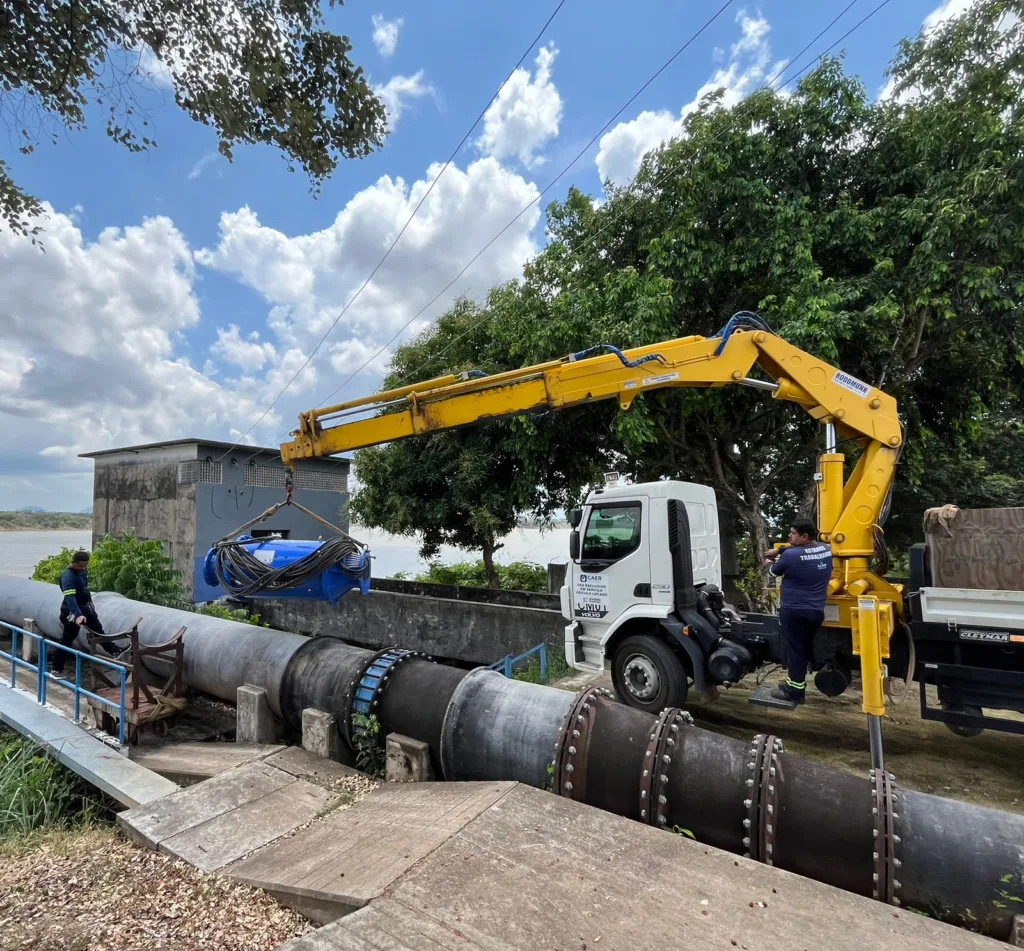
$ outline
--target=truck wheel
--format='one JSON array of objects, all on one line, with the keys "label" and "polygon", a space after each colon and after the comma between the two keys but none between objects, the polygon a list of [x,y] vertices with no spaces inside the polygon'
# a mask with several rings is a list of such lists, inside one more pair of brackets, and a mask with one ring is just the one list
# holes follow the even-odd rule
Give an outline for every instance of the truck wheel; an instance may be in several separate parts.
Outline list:
[{"label": "truck wheel", "polygon": [[[958,736],[966,738],[972,738],[977,736],[984,732],[984,728],[980,727],[970,726],[946,722],[945,727]],[[941,706],[944,711],[964,713],[981,716],[983,712],[981,708],[972,705],[960,706],[947,703],[943,703]]]},{"label": "truck wheel", "polygon": [[612,663],[612,680],[617,695],[627,705],[656,714],[666,707],[682,706],[686,700],[688,685],[686,670],[681,660],[663,640],[651,635],[634,635],[624,640],[615,651]]}]

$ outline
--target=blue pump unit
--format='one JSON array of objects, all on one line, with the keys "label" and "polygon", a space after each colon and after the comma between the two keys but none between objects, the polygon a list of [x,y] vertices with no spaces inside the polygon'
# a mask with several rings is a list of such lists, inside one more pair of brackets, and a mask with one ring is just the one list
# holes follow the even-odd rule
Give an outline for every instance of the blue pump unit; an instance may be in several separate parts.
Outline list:
[{"label": "blue pump unit", "polygon": [[[364,596],[369,593],[371,581],[371,556],[368,550],[350,550],[339,558],[332,556],[331,551],[335,538],[327,541],[281,539],[277,537],[255,539],[248,535],[239,535],[226,548],[222,542],[209,550],[204,561],[204,580],[210,585],[224,591],[225,595],[247,598],[299,599],[323,601],[333,605],[349,592],[358,588]],[[259,563],[256,567],[268,577],[308,558],[313,571],[301,571],[293,578],[287,575],[263,586],[250,558]],[[218,560],[222,572],[226,572],[231,589],[223,585],[218,574]],[[324,565],[315,564],[319,558]]]}]

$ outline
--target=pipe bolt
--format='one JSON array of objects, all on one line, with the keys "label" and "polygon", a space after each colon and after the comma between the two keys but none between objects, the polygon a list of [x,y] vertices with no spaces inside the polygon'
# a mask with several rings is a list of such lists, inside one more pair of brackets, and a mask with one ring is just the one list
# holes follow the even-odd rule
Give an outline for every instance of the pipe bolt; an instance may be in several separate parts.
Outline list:
[{"label": "pipe bolt", "polygon": [[773,846],[770,842],[766,847],[766,850],[769,855],[773,852]]},{"label": "pipe bolt", "polygon": [[[873,883],[877,883],[879,879],[879,877],[877,873],[873,873],[872,877]],[[875,897],[877,897],[877,892],[875,892]]]},{"label": "pipe bolt", "polygon": [[746,781],[746,785],[748,788],[752,788],[754,784],[754,783],[753,779],[747,779]]},{"label": "pipe bolt", "polygon": [[898,844],[897,845],[901,843],[901,838],[899,835],[895,835],[894,834],[893,839],[894,844]]},{"label": "pipe bolt", "polygon": [[667,775],[663,774],[660,774],[659,779],[662,784],[667,783],[668,779]]},{"label": "pipe bolt", "polygon": [[642,789],[641,794],[641,799],[646,799],[647,795],[647,791]]},{"label": "pipe bolt", "polygon": [[901,907],[901,902],[898,898],[894,896],[892,900],[892,904],[897,907]]},{"label": "pipe bolt", "polygon": [[769,815],[773,814],[774,810],[773,804],[769,804],[767,807],[767,812]]},{"label": "pipe bolt", "polygon": [[901,883],[897,880],[893,879],[893,886],[895,890],[897,890],[901,888]]},{"label": "pipe bolt", "polygon": [[568,751],[571,755],[576,753],[576,749],[575,746],[569,746]]},{"label": "pipe bolt", "polygon": [[899,860],[894,858],[893,860],[894,866],[895,868],[899,868],[902,866],[902,862]]},{"label": "pipe bolt", "polygon": [[669,764],[671,763],[671,757],[667,754],[662,757],[664,763]]},{"label": "pipe bolt", "polygon": [[658,800],[660,805],[664,805],[667,804],[667,798],[663,795],[659,795]]},{"label": "pipe bolt", "polygon": [[[750,808],[752,804],[752,800],[748,799],[744,800],[744,806],[749,809]],[[745,820],[745,822],[749,822],[749,820]]]},{"label": "pipe bolt", "polygon": [[751,828],[751,820],[748,818],[743,820],[743,826],[746,830]]},{"label": "pipe bolt", "polygon": [[573,764],[569,763],[565,768],[567,772],[573,772],[574,768]]},{"label": "pipe bolt", "polygon": [[675,743],[674,738],[673,740],[670,736],[666,741],[668,746],[673,747],[674,747]]},{"label": "pipe bolt", "polygon": [[640,816],[641,814],[641,818],[646,818],[647,814],[646,809],[641,809]]},{"label": "pipe bolt", "polygon": [[751,843],[751,841],[749,837],[745,837],[742,841],[742,843],[745,847],[749,847]]},{"label": "pipe bolt", "polygon": [[566,782],[564,787],[566,791],[570,791],[574,788],[572,782]]},{"label": "pipe bolt", "polygon": [[658,821],[659,825],[666,825],[667,823],[666,817],[662,815],[658,815]]},{"label": "pipe bolt", "polygon": [[579,730],[575,729],[572,732],[573,738],[577,738],[581,735]]},{"label": "pipe bolt", "polygon": [[641,776],[645,777],[649,775],[649,771],[648,769],[644,769]]}]

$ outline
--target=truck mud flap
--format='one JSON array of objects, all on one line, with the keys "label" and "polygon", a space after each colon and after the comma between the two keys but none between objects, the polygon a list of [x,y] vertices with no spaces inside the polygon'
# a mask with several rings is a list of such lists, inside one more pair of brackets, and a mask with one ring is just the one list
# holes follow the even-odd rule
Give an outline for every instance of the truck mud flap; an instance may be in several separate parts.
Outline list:
[{"label": "truck mud flap", "polygon": [[698,644],[684,633],[684,625],[680,622],[671,618],[660,620],[660,625],[668,634],[672,642],[682,647],[690,660],[693,673],[695,690],[700,694],[707,694],[708,688],[705,670],[705,658]]}]

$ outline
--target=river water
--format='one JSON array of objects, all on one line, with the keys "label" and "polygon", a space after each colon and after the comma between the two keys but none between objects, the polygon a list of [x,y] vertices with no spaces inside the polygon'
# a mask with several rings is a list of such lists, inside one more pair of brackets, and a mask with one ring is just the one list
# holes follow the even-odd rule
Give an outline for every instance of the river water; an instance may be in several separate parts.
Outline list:
[{"label": "river water", "polygon": [[[27,531],[23,532],[0,532],[0,573],[25,578],[30,577],[37,562],[51,555],[59,553],[62,548],[89,547],[92,533],[85,531]],[[384,578],[403,571],[412,575],[424,569],[425,564],[418,554],[418,547],[414,539],[399,537],[353,525],[352,533],[356,538],[368,544],[374,558],[373,576]],[[529,561],[545,567],[551,559],[567,556],[569,529],[561,528],[543,532],[537,529],[525,528],[516,530],[504,540],[505,547],[496,554],[496,560],[505,563],[512,561]],[[445,547],[437,559],[448,563],[479,560],[479,552],[466,552],[459,549]]]}]

